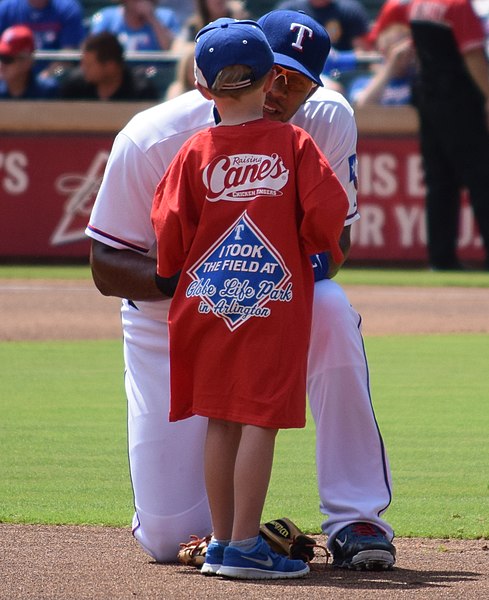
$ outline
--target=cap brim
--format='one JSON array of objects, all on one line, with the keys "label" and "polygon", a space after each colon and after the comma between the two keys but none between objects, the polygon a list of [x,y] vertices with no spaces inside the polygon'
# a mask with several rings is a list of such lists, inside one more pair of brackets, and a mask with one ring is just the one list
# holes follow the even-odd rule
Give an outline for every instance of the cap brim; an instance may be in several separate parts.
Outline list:
[{"label": "cap brim", "polygon": [[323,86],[323,83],[320,78],[316,77],[312,72],[307,69],[299,62],[287,55],[275,52],[273,52],[274,56],[274,63],[285,68],[289,68],[297,71],[303,74],[310,79],[320,86]]}]

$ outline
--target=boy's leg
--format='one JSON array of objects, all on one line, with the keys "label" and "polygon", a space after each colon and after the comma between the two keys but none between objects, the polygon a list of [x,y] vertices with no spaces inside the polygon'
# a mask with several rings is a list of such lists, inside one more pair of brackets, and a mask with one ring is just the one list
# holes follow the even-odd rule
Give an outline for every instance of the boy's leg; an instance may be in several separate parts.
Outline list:
[{"label": "boy's leg", "polygon": [[259,536],[260,521],[267,492],[272,468],[276,430],[209,418],[205,449],[205,480],[212,517],[213,535],[220,540],[244,540]]},{"label": "boy's leg", "polygon": [[231,540],[235,510],[235,493],[234,486],[236,457],[241,436],[242,424],[216,419],[209,419],[205,445],[205,480],[212,520],[213,536],[219,540]]},{"label": "boy's leg", "polygon": [[272,468],[274,442],[276,431],[222,420],[209,419],[205,449],[205,476],[213,527],[213,537],[207,551],[205,562],[201,570],[204,575],[215,575],[219,573],[223,563],[225,550],[229,543],[239,543],[239,552],[255,547],[259,534],[260,520]]},{"label": "boy's leg", "polygon": [[272,469],[275,442],[277,430],[249,425],[243,425],[240,444],[236,458],[234,481],[235,499],[235,510],[232,540],[243,540],[258,536],[259,532],[260,522],[268,488]]},{"label": "boy's leg", "polygon": [[209,419],[208,423],[204,457],[206,486],[212,518],[213,535],[207,550],[204,563],[200,572],[205,575],[216,575],[222,566],[225,547],[230,543],[233,526],[235,501],[234,480],[236,457],[241,437],[242,424],[216,419]]},{"label": "boy's leg", "polygon": [[217,574],[227,577],[241,579],[276,579],[301,577],[309,573],[309,566],[300,560],[293,560],[274,553],[259,534],[259,527],[272,469],[276,430],[247,425],[243,425],[241,438],[236,458],[234,477],[235,505],[234,523],[231,543],[223,551],[223,562]]}]

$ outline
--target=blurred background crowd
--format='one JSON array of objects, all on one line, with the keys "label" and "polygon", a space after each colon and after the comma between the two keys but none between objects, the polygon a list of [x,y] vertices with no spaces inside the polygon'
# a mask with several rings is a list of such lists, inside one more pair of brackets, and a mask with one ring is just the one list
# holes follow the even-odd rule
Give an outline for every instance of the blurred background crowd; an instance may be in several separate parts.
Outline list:
[{"label": "blurred background crowd", "polygon": [[459,270],[463,268],[457,257],[456,248],[461,190],[467,189],[486,253],[485,268],[489,270],[489,110],[489,0],[118,0],[0,0],[0,100],[24,100],[141,101],[157,103],[177,96],[194,88],[193,57],[195,34],[207,23],[220,17],[257,18],[272,10],[282,8],[305,11],[329,32],[332,48],[322,74],[324,86],[342,93],[354,107],[412,105],[419,115],[419,139],[424,171],[429,263],[434,270]]},{"label": "blurred background crowd", "polygon": [[[332,41],[332,51],[323,72],[324,84],[343,93],[356,106],[408,104],[411,100],[411,83],[416,67],[407,15],[408,0],[248,0],[123,0],[117,3],[106,0],[0,0],[0,99],[142,100],[146,101],[167,99],[193,88],[193,47],[195,34],[206,23],[222,16],[257,18],[275,8],[303,9],[325,27]],[[473,0],[475,10],[489,27],[489,0]]]}]

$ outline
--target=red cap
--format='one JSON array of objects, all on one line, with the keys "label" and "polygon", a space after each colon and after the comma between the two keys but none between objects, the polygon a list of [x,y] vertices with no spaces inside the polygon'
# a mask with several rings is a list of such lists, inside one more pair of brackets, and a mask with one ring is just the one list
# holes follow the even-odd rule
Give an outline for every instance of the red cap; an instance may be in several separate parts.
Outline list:
[{"label": "red cap", "polygon": [[35,49],[35,45],[33,33],[29,27],[22,25],[16,25],[6,29],[3,33],[0,39],[0,55],[7,56],[16,56],[22,54],[32,54]]},{"label": "red cap", "polygon": [[394,24],[404,24],[409,27],[409,19],[408,15],[409,11],[409,0],[386,0],[381,9],[370,31],[367,35],[368,41],[373,45],[375,44],[381,32],[391,25]]}]

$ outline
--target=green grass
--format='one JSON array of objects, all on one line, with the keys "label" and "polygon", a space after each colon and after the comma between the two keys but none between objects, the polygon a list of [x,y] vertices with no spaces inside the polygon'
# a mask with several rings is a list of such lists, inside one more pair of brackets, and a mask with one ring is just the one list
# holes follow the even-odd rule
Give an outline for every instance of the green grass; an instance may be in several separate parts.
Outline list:
[{"label": "green grass", "polygon": [[380,268],[351,268],[347,265],[338,273],[336,280],[339,284],[362,285],[411,286],[422,287],[489,287],[489,272],[476,271],[460,272],[432,272],[426,269],[402,269]]},{"label": "green grass", "polygon": [[[372,365],[373,391],[380,415],[394,475],[395,499],[390,516],[403,535],[441,537],[489,537],[489,448],[487,441],[489,426],[489,412],[487,408],[489,336],[482,335],[451,335],[396,337],[369,340],[368,348],[381,350],[381,356]],[[392,356],[397,358],[392,362],[388,358]]]},{"label": "green grass", "polygon": [[0,487],[0,521],[27,523],[127,524],[132,502],[128,475],[126,441],[126,410],[122,376],[123,371],[120,342],[88,342],[79,343],[0,343],[0,376],[2,391],[0,398],[2,418],[0,425],[1,438],[0,469],[5,476]]},{"label": "green grass", "polygon": [[[129,483],[126,446],[126,411],[123,387],[121,345],[119,341],[89,342],[20,343],[10,342],[0,343],[0,423],[2,484],[0,488],[0,522],[70,524],[103,524],[111,526],[128,526],[132,511],[132,496]],[[385,515],[399,536],[455,537],[466,538],[489,537],[489,451],[487,441],[489,414],[487,408],[489,335],[440,335],[367,338],[366,344],[370,362],[373,398],[378,419],[390,457],[394,481],[394,501]],[[272,481],[264,515],[265,520],[289,515],[308,532],[317,532],[321,521],[315,475],[313,422],[310,417],[304,430],[282,431],[279,435]]]},{"label": "green grass", "polygon": [[65,280],[69,279],[84,280],[91,279],[91,272],[88,264],[78,265],[34,265],[28,264],[0,265],[0,279],[60,279]]},{"label": "green grass", "polygon": [[[454,286],[459,287],[489,287],[489,272],[474,271],[468,272],[431,272],[426,269],[418,269],[366,268],[352,268],[347,265],[339,273],[336,278],[338,283],[352,285],[370,285],[440,287]],[[0,265],[0,279],[44,279],[48,278],[57,279],[91,279],[90,267],[86,265]]]}]

